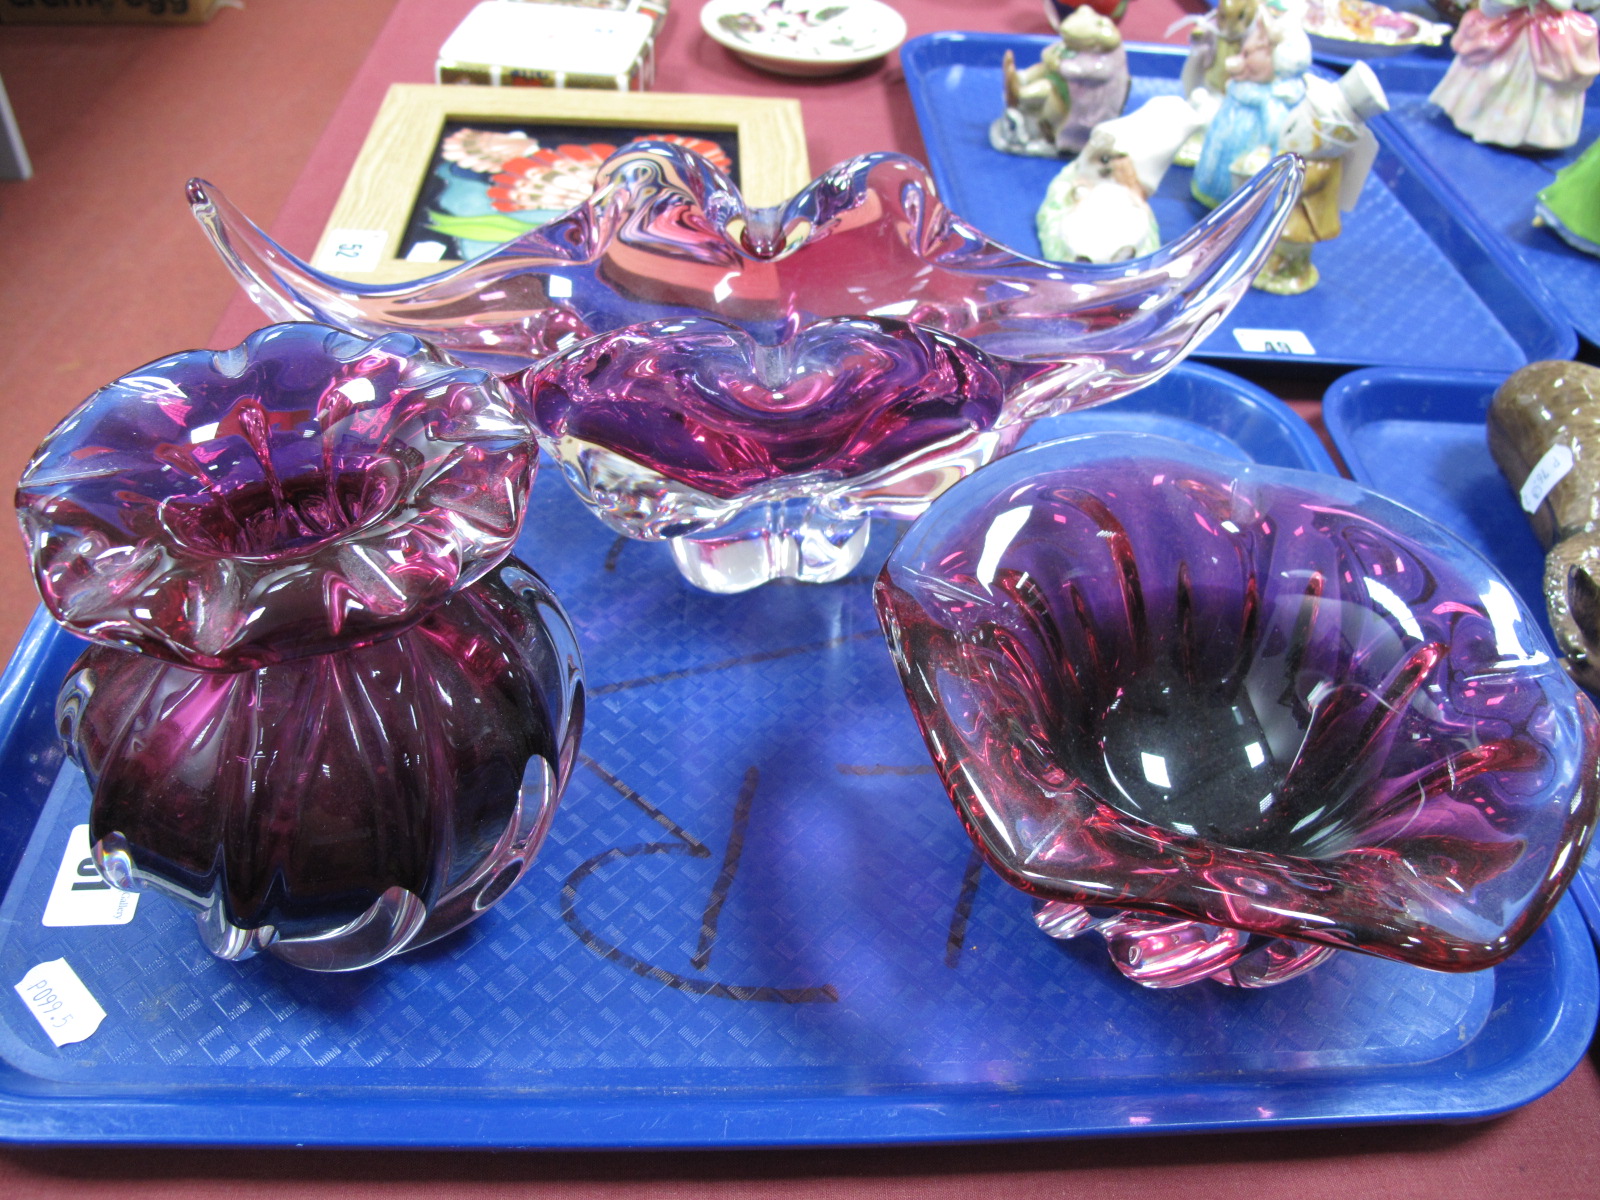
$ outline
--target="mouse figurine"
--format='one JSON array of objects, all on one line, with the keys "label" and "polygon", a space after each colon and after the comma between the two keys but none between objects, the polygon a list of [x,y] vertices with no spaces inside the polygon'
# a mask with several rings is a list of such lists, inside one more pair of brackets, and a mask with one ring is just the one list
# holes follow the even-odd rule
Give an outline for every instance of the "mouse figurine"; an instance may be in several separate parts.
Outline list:
[{"label": "mouse figurine", "polygon": [[1234,162],[1264,148],[1269,158],[1276,152],[1280,135],[1291,111],[1305,95],[1305,76],[1310,67],[1311,49],[1294,0],[1262,0],[1239,54],[1228,60],[1229,79],[1222,103],[1209,123],[1191,184],[1192,195],[1209,209],[1221,203],[1235,189]]},{"label": "mouse figurine", "polygon": [[1160,244],[1159,226],[1147,200],[1156,191],[1179,146],[1202,124],[1200,114],[1179,96],[1154,96],[1135,112],[1098,124],[1078,158],[1063,168],[1051,184],[1037,215],[1037,228],[1044,257],[1060,261],[1102,263],[1122,261],[1153,252]]},{"label": "mouse figurine", "polygon": [[1278,151],[1298,154],[1305,160],[1306,172],[1301,194],[1271,256],[1253,281],[1254,288],[1285,296],[1303,293],[1316,285],[1320,274],[1310,258],[1315,244],[1336,238],[1342,230],[1341,213],[1353,211],[1379,147],[1366,122],[1390,106],[1377,76],[1365,62],[1358,62],[1337,82],[1307,75],[1306,96],[1290,115],[1279,142]]},{"label": "mouse figurine", "polygon": [[1002,152],[1037,157],[1069,156],[1082,150],[1094,126],[1121,113],[1132,83],[1122,40],[1114,22],[1086,6],[1076,10],[1060,26],[1061,41],[1046,48],[1039,63],[1018,71],[1013,53],[1008,50],[1003,58],[1005,111],[990,127],[990,144]]}]

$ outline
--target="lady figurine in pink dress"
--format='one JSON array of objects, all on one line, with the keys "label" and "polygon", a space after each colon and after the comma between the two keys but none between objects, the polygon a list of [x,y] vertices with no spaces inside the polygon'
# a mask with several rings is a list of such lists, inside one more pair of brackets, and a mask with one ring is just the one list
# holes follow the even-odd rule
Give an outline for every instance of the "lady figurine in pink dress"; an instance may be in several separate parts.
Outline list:
[{"label": "lady figurine in pink dress", "polygon": [[1515,148],[1564,149],[1579,139],[1586,89],[1600,71],[1595,18],[1573,9],[1573,0],[1481,0],[1480,7],[1467,11],[1451,44],[1456,58],[1430,98],[1450,116],[1457,129],[1477,141]]}]

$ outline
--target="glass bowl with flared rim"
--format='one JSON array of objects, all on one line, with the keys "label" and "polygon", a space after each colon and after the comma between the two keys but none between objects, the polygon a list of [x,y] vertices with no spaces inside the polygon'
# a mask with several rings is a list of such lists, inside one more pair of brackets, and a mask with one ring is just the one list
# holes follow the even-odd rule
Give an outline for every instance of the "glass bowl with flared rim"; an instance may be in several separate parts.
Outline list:
[{"label": "glass bowl with flared rim", "polygon": [[1568,680],[1518,596],[1474,550],[1429,520],[1347,480],[1226,460],[1174,441],[1145,435],[1093,434],[1045,444],[1014,454],[948,491],[904,537],[881,572],[875,598],[905,689],[946,789],[983,855],[1004,878],[1040,901],[1039,923],[1064,936],[1101,924],[1124,972],[1158,986],[1208,977],[1239,983],[1276,982],[1317,961],[1322,947],[1356,950],[1440,970],[1472,970],[1499,963],[1527,938],[1559,898],[1592,836],[1600,769],[1600,725],[1591,702]]}]

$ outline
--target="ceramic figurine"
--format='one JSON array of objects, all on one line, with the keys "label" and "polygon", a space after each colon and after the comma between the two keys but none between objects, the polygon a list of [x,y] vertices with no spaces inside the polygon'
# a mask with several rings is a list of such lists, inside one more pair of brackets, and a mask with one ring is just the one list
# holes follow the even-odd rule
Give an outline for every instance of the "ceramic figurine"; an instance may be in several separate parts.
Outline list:
[{"label": "ceramic figurine", "polygon": [[1076,262],[1103,263],[1122,261],[1154,252],[1160,245],[1159,226],[1128,155],[1119,150],[1103,125],[1092,133],[1088,144],[1076,160],[1062,169],[1050,186],[1036,218],[1042,252],[1047,259]]},{"label": "ceramic figurine", "polygon": [[1013,154],[1043,157],[1071,155],[1081,151],[1095,125],[1120,114],[1132,84],[1124,48],[1114,22],[1087,7],[1077,9],[1060,27],[1061,42],[1046,48],[1039,63],[1018,72],[1012,52],[1007,51],[1004,61],[1006,110],[990,127],[990,142],[996,149]]},{"label": "ceramic figurine", "polygon": [[1193,196],[1208,207],[1214,207],[1234,191],[1233,164],[1239,159],[1263,148],[1272,155],[1289,114],[1305,95],[1304,77],[1310,66],[1311,50],[1292,0],[1263,0],[1238,55],[1228,60],[1229,82],[1220,108],[1210,122],[1191,184]]},{"label": "ceramic figurine", "polygon": [[1533,363],[1512,374],[1496,392],[1488,414],[1488,444],[1495,461],[1515,491],[1539,541],[1547,551],[1543,583],[1548,618],[1569,674],[1581,685],[1600,692],[1600,453],[1600,368],[1578,362],[1546,361]]},{"label": "ceramic figurine", "polygon": [[1128,115],[1104,122],[1094,129],[1083,152],[1054,178],[1036,217],[1044,257],[1064,261],[1105,263],[1125,260],[1153,252],[1160,244],[1159,226],[1147,200],[1157,189],[1179,146],[1203,123],[1197,111],[1179,96],[1158,96]]},{"label": "ceramic figurine", "polygon": [[1554,181],[1539,192],[1536,204],[1536,223],[1546,225],[1574,248],[1590,254],[1600,255],[1600,140],[1596,140],[1577,160],[1558,172]]},{"label": "ceramic figurine", "polygon": [[1299,295],[1317,284],[1320,275],[1309,257],[1316,243],[1330,240],[1341,233],[1341,212],[1353,211],[1377,151],[1377,141],[1364,122],[1388,109],[1388,100],[1374,72],[1363,62],[1358,62],[1337,83],[1315,76],[1306,76],[1306,97],[1288,118],[1278,149],[1300,155],[1306,161],[1306,175],[1301,195],[1269,260],[1253,282],[1253,287],[1280,295]]},{"label": "ceramic figurine", "polygon": [[1220,0],[1215,10],[1195,18],[1190,30],[1190,49],[1180,78],[1184,95],[1191,95],[1196,88],[1203,88],[1220,98],[1225,92],[1228,79],[1227,62],[1241,53],[1244,41],[1257,13],[1260,0]]},{"label": "ceramic figurine", "polygon": [[1430,97],[1451,119],[1459,131],[1479,142],[1514,148],[1561,149],[1574,145],[1580,133],[1586,89],[1600,71],[1596,21],[1590,15],[1573,10],[1572,0],[1482,0],[1478,8],[1467,11],[1452,41],[1455,60]]},{"label": "ceramic figurine", "polygon": [[1045,15],[1052,28],[1058,27],[1077,7],[1088,7],[1115,22],[1120,22],[1127,10],[1129,0],[1045,0],[1044,7]]},{"label": "ceramic figurine", "polygon": [[1228,62],[1240,55],[1245,37],[1256,16],[1259,0],[1221,0],[1215,10],[1191,19],[1190,48],[1180,78],[1181,90],[1202,117],[1201,124],[1180,147],[1172,161],[1178,165],[1192,167],[1196,165],[1203,143],[1205,129],[1223,97],[1228,79],[1226,68]]}]

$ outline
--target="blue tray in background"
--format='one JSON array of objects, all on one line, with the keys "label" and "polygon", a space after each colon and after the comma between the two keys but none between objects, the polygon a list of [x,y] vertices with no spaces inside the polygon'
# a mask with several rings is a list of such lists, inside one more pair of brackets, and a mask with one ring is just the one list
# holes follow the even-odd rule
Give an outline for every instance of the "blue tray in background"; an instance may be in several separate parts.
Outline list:
[{"label": "blue tray in background", "polygon": [[[1325,396],[1323,411],[1328,430],[1355,479],[1433,519],[1457,534],[1493,562],[1538,618],[1545,635],[1554,644],[1542,590],[1544,554],[1512,490],[1494,462],[1485,439],[1489,402],[1505,376],[1479,373],[1374,369],[1355,372],[1338,379]],[[1596,940],[1600,943],[1600,848],[1598,844],[1587,856],[1571,888]]]},{"label": "blue tray in background", "polygon": [[[530,876],[479,922],[443,942],[361,974],[300,974],[265,958],[227,965],[202,951],[186,913],[148,894],[126,927],[44,928],[40,916],[70,830],[85,819],[86,789],[53,740],[53,694],[78,646],[38,621],[0,686],[0,976],[8,986],[34,965],[65,956],[109,1015],[90,1040],[55,1050],[9,987],[0,985],[0,1137],[16,1141],[513,1147],[654,1147],[890,1143],[1479,1117],[1527,1102],[1561,1080],[1586,1049],[1600,1002],[1595,963],[1581,922],[1567,904],[1508,964],[1476,975],[1446,976],[1350,953],[1279,989],[1146,991],[1118,977],[1099,944],[1055,944],[1032,928],[1029,901],[983,869],[932,771],[871,609],[869,585],[898,528],[879,526],[862,567],[835,586],[772,586],[734,597],[697,593],[679,580],[664,547],[613,539],[549,468],[540,474],[521,550],[561,594],[581,634],[592,692],[581,765]],[[1309,429],[1278,401],[1218,371],[1184,366],[1150,389],[1102,410],[1042,422],[1034,437],[1116,426],[1168,433],[1281,465],[1327,468]]]},{"label": "blue tray in background", "polygon": [[[1407,160],[1385,145],[1355,211],[1345,216],[1343,236],[1315,248],[1322,283],[1304,295],[1286,298],[1251,289],[1226,321],[1194,352],[1209,360],[1332,366],[1400,366],[1463,367],[1510,372],[1530,360],[1573,356],[1577,342],[1567,322],[1553,315],[1549,299],[1490,233],[1427,187]],[[987,128],[1001,109],[1003,51],[1013,49],[1021,65],[1036,61],[1050,38],[976,33],[935,33],[906,42],[900,54],[934,179],[947,205],[986,233],[1026,254],[1040,254],[1033,214],[1063,162],[1002,154],[989,145]],[[1169,47],[1129,46],[1128,58],[1134,76],[1128,111],[1155,94],[1176,93],[1184,52]],[[1191,170],[1174,167],[1151,202],[1166,240],[1174,239],[1203,217],[1205,210],[1189,196]],[[1301,331],[1316,352],[1310,357],[1240,348],[1233,331],[1240,329]]]},{"label": "blue tray in background", "polygon": [[1574,250],[1551,231],[1533,226],[1535,195],[1600,136],[1600,95],[1591,86],[1580,138],[1573,147],[1563,152],[1530,154],[1479,144],[1458,132],[1448,117],[1426,98],[1442,76],[1441,66],[1424,61],[1372,62],[1391,100],[1391,112],[1377,123],[1382,135],[1424,171],[1430,184],[1452,207],[1471,213],[1547,292],[1550,309],[1590,343],[1600,345],[1600,257]]}]

